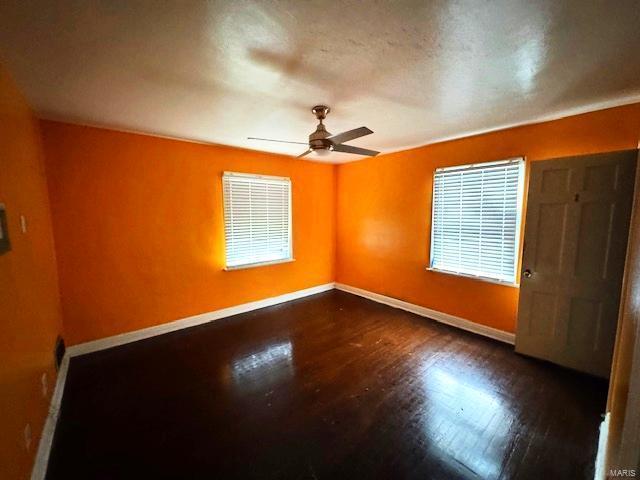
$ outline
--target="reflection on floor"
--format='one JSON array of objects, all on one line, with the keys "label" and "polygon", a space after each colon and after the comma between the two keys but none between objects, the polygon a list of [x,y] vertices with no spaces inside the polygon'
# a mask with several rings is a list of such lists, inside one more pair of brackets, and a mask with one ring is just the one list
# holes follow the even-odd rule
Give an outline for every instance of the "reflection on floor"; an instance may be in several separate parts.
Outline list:
[{"label": "reflection on floor", "polygon": [[598,427],[606,396],[605,382],[514,354],[511,347],[342,292],[334,291],[74,359],[71,363],[48,473],[49,479],[194,478],[223,478],[362,479],[383,478],[460,479],[530,478],[546,480],[592,478]]}]

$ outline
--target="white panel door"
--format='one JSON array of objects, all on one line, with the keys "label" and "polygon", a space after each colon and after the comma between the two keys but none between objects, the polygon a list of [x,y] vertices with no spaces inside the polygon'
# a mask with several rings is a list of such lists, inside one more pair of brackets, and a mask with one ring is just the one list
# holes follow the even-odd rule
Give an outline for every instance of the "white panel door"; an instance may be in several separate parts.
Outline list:
[{"label": "white panel door", "polygon": [[609,375],[617,321],[633,193],[637,152],[635,150],[536,162],[531,163],[527,208],[516,341],[516,351],[588,373],[604,377]]}]

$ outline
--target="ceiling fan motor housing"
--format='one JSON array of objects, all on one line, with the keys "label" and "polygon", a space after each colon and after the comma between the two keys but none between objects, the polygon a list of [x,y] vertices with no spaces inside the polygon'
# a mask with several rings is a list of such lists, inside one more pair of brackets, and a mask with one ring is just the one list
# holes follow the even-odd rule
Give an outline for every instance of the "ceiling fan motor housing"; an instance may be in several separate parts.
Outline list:
[{"label": "ceiling fan motor housing", "polygon": [[309,145],[312,150],[331,150],[333,146],[333,142],[327,138],[331,136],[331,133],[327,131],[324,125],[321,122],[317,127],[316,131],[312,133],[309,137]]}]

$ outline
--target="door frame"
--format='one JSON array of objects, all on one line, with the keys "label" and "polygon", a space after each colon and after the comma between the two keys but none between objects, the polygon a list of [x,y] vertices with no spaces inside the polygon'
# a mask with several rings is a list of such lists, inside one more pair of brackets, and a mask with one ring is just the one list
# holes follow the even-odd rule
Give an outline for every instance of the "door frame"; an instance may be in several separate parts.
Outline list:
[{"label": "door frame", "polygon": [[[609,469],[635,468],[637,476],[640,464],[640,306],[635,299],[640,293],[640,168],[636,168],[634,200],[631,217],[628,244],[625,261],[623,285],[613,357],[605,417],[601,427],[601,436],[596,463],[596,480],[604,479]],[[638,151],[638,166],[640,166],[640,149]]]}]

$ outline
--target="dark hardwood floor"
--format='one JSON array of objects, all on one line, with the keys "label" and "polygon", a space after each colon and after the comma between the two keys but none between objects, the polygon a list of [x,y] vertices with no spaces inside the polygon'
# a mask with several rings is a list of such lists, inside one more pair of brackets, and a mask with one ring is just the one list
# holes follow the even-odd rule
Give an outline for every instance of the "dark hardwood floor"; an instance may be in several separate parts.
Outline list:
[{"label": "dark hardwood floor", "polygon": [[333,291],[166,335],[72,359],[48,470],[48,479],[198,478],[215,479],[361,479],[388,478],[445,479],[511,478],[543,480],[592,478],[600,415],[605,406],[606,382],[514,354],[512,347],[342,292]]}]

